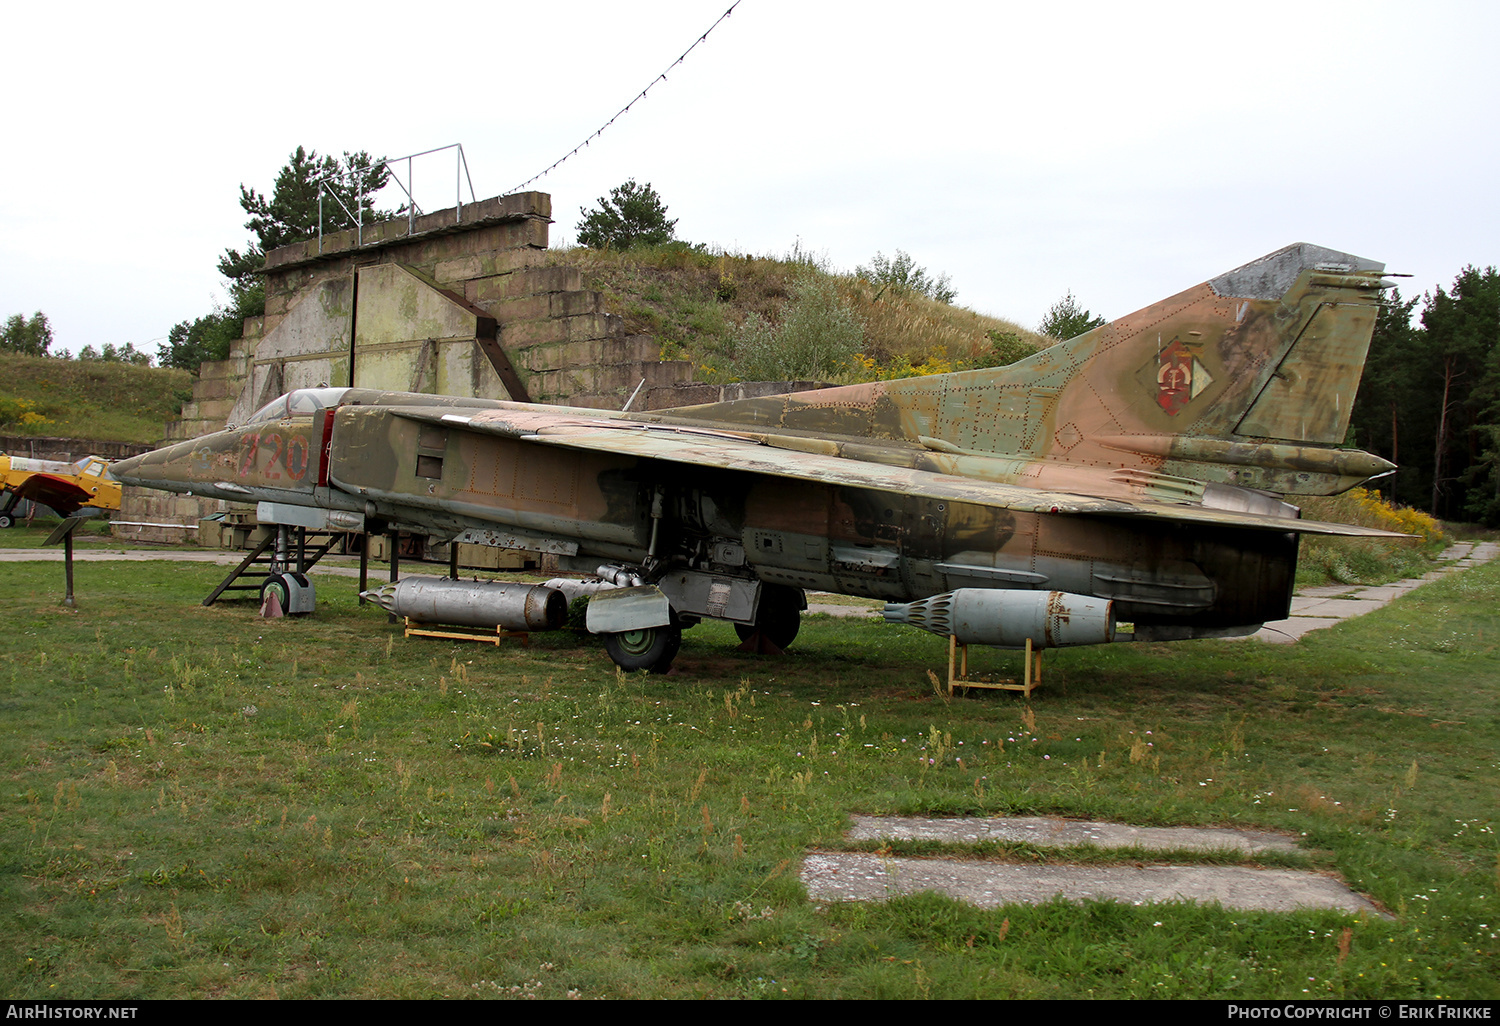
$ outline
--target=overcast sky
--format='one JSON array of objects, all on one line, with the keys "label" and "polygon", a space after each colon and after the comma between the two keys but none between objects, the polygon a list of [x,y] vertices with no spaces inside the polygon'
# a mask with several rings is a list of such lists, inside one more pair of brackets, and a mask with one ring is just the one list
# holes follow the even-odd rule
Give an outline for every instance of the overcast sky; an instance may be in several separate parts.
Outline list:
[{"label": "overcast sky", "polygon": [[[1412,276],[1406,295],[1449,284],[1464,264],[1500,265],[1499,3],[1440,3],[906,3],[743,0],[731,17],[601,138],[531,187],[553,194],[553,244],[574,239],[580,210],[629,177],[654,184],[684,239],[740,252],[782,255],[798,242],[842,270],[902,248],[932,272],[950,274],[959,304],[1032,326],[1067,289],[1095,313],[1119,316],[1292,242],[1308,241],[1381,261]],[[209,312],[225,295],[215,262],[226,247],[246,244],[239,184],[266,191],[296,145],[329,153],[364,149],[391,157],[462,142],[478,198],[507,193],[582,141],[689,46],[732,1],[327,3],[301,3],[9,5],[4,16],[4,154],[0,164],[0,316],[44,310],[61,348],[131,343],[153,353],[173,323]],[[416,163],[417,199],[426,210],[453,205],[452,154]]]}]

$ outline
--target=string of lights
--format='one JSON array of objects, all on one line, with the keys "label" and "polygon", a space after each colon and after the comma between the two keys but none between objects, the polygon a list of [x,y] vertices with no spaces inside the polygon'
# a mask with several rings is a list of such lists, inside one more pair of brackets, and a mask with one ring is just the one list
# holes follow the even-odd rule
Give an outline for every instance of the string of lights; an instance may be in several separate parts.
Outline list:
[{"label": "string of lights", "polygon": [[544,177],[567,160],[579,152],[646,96],[650,89],[660,82],[666,80],[668,74],[688,56],[699,44],[703,43],[719,24],[730,16],[742,0],[735,0],[727,10],[674,61],[603,125],[575,147],[544,170],[511,189],[511,193],[519,192],[529,185]]}]

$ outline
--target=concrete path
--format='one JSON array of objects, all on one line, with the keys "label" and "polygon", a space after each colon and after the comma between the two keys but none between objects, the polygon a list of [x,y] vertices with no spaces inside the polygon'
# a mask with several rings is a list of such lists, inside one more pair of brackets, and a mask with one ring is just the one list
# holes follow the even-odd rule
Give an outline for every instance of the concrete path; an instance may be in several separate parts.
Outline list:
[{"label": "concrete path", "polygon": [[1396,598],[1445,575],[1485,563],[1500,555],[1500,542],[1461,542],[1453,545],[1441,555],[1445,565],[1422,576],[1381,586],[1331,585],[1301,589],[1293,598],[1290,617],[1284,620],[1268,623],[1250,638],[1271,643],[1292,644],[1310,631],[1332,626],[1344,620],[1385,606]]},{"label": "concrete path", "polygon": [[[1136,905],[1182,901],[1219,904],[1234,909],[1285,911],[1312,907],[1384,915],[1371,901],[1349,890],[1338,880],[1316,872],[1243,866],[1145,865],[1135,861],[1115,865],[1015,864],[968,858],[911,858],[866,853],[816,852],[805,858],[800,875],[813,901],[881,901],[897,895],[933,891],[982,907],[1043,903],[1059,896],[1067,900],[1113,900]],[[1296,842],[1280,834],[1223,828],[1144,828],[1123,824],[1041,818],[937,819],[914,817],[854,817],[850,839],[920,839],[972,844],[984,840],[1022,841],[1042,847],[1082,845],[1105,849],[1235,852],[1249,856],[1267,850],[1296,852]]]},{"label": "concrete path", "polygon": [[[75,547],[74,562],[110,562],[119,561],[136,562],[161,561],[207,563],[231,567],[237,565],[246,555],[245,551],[149,549],[84,548]],[[65,559],[62,547],[29,549],[0,549],[0,562],[44,561],[61,562]],[[311,575],[359,577],[357,566],[340,565],[331,561],[353,559],[357,557],[338,556],[329,558],[312,568]],[[384,583],[388,578],[388,563],[374,560],[369,567],[368,580],[373,583]],[[434,577],[443,571],[435,565],[413,562],[402,565],[429,569]],[[413,576],[413,571],[406,570],[402,576]]]}]

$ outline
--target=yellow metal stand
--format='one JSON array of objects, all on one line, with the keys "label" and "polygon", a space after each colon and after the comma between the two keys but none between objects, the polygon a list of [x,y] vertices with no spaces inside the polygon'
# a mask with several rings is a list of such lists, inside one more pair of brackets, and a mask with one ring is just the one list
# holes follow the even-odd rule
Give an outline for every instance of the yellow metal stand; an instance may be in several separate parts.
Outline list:
[{"label": "yellow metal stand", "polygon": [[969,688],[986,688],[1021,692],[1029,699],[1031,692],[1040,686],[1042,649],[1033,649],[1030,637],[1026,640],[1024,652],[1024,678],[986,678],[968,679],[968,644],[959,645],[955,636],[949,635],[948,683],[950,697],[956,687]]},{"label": "yellow metal stand", "polygon": [[507,631],[497,626],[492,633],[476,628],[472,629],[457,626],[443,625],[429,626],[408,617],[405,620],[405,637],[415,636],[453,639],[495,644],[498,647],[502,640],[508,638],[516,638],[524,645],[529,646],[529,632]]}]

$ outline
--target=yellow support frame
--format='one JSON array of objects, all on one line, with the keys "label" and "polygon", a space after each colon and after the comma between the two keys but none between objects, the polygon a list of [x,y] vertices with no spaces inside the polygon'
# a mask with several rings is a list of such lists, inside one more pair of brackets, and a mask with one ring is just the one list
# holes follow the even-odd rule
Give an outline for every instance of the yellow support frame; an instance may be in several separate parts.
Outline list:
[{"label": "yellow support frame", "polygon": [[984,688],[1022,692],[1027,699],[1041,683],[1042,650],[1033,648],[1030,638],[1026,639],[1024,651],[1024,674],[1022,678],[996,678],[968,679],[968,645],[958,643],[956,636],[949,635],[948,686],[950,698],[956,687],[971,688]]},{"label": "yellow support frame", "polygon": [[529,646],[529,632],[508,631],[496,626],[493,634],[480,629],[470,629],[456,626],[444,625],[429,626],[408,617],[403,619],[405,624],[404,635],[409,638],[413,636],[454,639],[493,644],[498,647],[503,639],[516,638],[524,645]]}]

